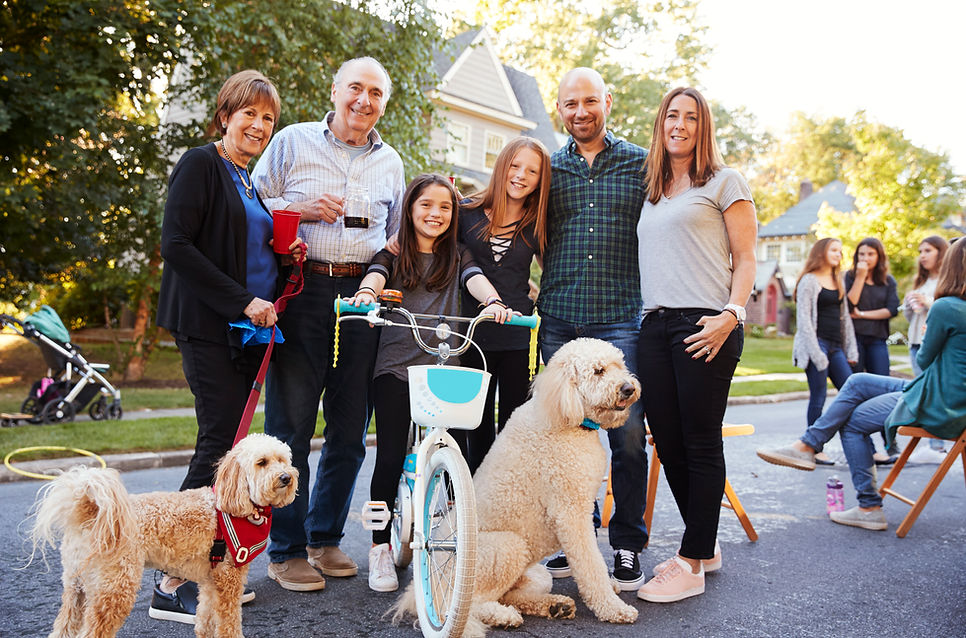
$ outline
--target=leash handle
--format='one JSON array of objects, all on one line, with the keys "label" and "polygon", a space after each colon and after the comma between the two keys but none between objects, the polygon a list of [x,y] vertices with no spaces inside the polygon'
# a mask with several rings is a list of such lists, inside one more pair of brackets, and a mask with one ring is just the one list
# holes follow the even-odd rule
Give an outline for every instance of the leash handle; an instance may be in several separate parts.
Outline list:
[{"label": "leash handle", "polygon": [[[250,427],[267,371],[275,341],[277,326],[277,322],[272,328],[271,336],[250,393],[233,442],[232,448],[249,433]],[[301,294],[304,284],[303,267],[306,257],[307,247],[305,243],[301,242],[301,251],[300,256],[294,264],[291,272],[286,280],[286,285],[281,296],[274,303],[276,313],[280,315],[285,309],[289,300]]]}]

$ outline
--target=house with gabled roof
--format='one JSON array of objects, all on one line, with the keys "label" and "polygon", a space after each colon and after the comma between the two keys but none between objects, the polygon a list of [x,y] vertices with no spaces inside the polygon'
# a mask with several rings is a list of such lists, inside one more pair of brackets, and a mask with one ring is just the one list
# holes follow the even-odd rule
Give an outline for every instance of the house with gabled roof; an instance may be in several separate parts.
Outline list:
[{"label": "house with gabled roof", "polygon": [[462,33],[447,41],[436,55],[434,62],[441,83],[428,93],[439,108],[431,130],[430,147],[436,159],[451,165],[459,178],[461,189],[466,193],[486,186],[498,153],[510,139],[522,134],[539,139],[552,152],[561,146],[544,105],[534,76],[502,64],[488,30],[481,28]]},{"label": "house with gabled roof", "polygon": [[798,203],[770,222],[760,228],[758,234],[758,262],[776,262],[783,278],[793,283],[804,265],[808,252],[815,240],[814,228],[820,211],[829,209],[847,214],[855,212],[855,198],[848,194],[846,184],[836,179],[813,193],[811,182],[803,182]]}]

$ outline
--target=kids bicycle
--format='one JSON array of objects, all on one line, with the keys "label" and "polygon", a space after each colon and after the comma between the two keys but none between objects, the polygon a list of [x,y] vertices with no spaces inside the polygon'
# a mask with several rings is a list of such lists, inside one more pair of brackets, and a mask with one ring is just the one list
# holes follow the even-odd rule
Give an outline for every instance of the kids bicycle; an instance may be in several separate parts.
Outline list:
[{"label": "kids bicycle", "polygon": [[[407,456],[392,512],[386,502],[366,502],[363,512],[363,525],[367,530],[382,529],[391,523],[391,544],[393,559],[397,567],[404,567],[412,561],[416,606],[421,632],[428,638],[447,638],[461,635],[469,614],[475,571],[477,526],[474,491],[469,470],[457,444],[446,429],[475,429],[481,421],[490,375],[486,370],[444,365],[448,359],[477,346],[471,339],[477,324],[493,319],[486,314],[472,318],[412,313],[400,307],[401,292],[385,290],[379,297],[379,303],[354,306],[341,299],[336,300],[337,323],[350,319],[363,320],[384,328],[409,328],[418,347],[437,358],[437,364],[408,367],[412,450]],[[535,337],[539,318],[535,316],[514,316],[505,324],[530,327],[531,331],[531,370],[535,361]],[[433,332],[440,342],[436,348],[427,344],[419,331]],[[468,323],[465,335],[450,330],[449,323]],[[461,340],[459,346],[451,346],[443,340],[451,335]],[[437,321],[435,328],[421,325],[416,320]],[[403,319],[398,323],[386,317],[391,313]]]}]

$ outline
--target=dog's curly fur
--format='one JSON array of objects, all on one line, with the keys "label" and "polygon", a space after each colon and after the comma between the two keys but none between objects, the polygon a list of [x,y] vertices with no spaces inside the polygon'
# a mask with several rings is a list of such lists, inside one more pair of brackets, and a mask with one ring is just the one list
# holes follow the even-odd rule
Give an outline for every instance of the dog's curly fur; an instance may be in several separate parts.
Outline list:
[{"label": "dog's curly fur", "polygon": [[[546,617],[573,618],[577,607],[571,597],[551,594],[551,576],[539,561],[563,548],[582,599],[600,620],[618,623],[633,623],[638,611],[618,598],[597,543],[591,516],[594,501],[606,470],[606,455],[597,431],[580,427],[586,417],[608,430],[625,424],[629,408],[640,396],[640,383],[626,369],[621,351],[601,340],[583,338],[569,342],[558,351],[534,381],[532,398],[515,411],[474,476],[479,530],[474,594],[470,618],[463,636],[483,636],[487,626],[518,627],[523,621],[522,614]],[[411,587],[395,604],[395,620],[416,609]]]},{"label": "dog's curly fur", "polygon": [[241,597],[249,566],[236,567],[229,556],[213,568],[208,556],[217,532],[216,508],[233,516],[248,517],[256,513],[254,505],[281,507],[293,502],[298,482],[298,471],[292,466],[289,446],[266,434],[250,434],[220,460],[216,477],[217,495],[209,488],[129,495],[116,470],[80,467],[72,468],[41,490],[31,536],[35,553],[60,542],[63,587],[62,604],[50,638],[88,637],[107,638],[114,637],[133,608],[145,566],[159,569],[175,577],[196,581],[200,587],[195,629],[197,637],[241,638]]}]

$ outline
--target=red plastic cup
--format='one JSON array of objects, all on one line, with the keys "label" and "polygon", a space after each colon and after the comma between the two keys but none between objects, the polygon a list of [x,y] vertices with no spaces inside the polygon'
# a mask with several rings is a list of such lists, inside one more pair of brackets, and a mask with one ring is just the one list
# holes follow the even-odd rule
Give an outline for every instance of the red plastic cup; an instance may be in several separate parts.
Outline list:
[{"label": "red plastic cup", "polygon": [[280,254],[292,254],[289,248],[296,239],[300,218],[300,213],[286,210],[273,210],[273,244],[274,252]]}]

